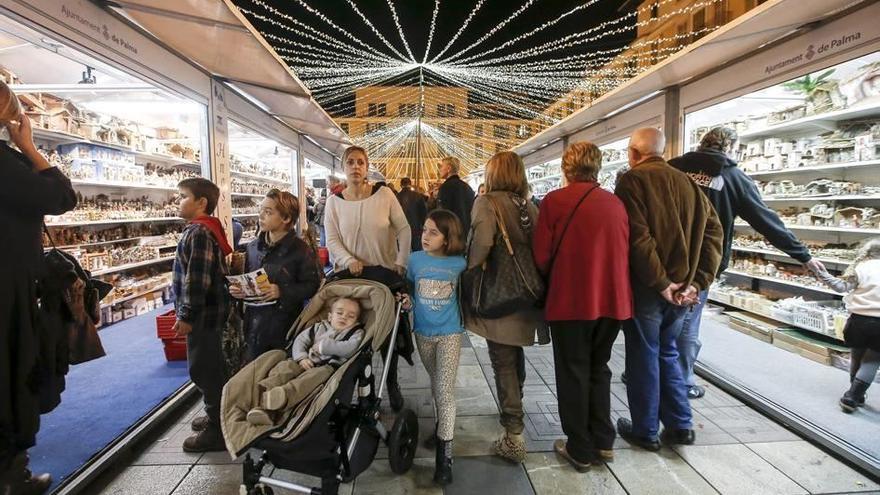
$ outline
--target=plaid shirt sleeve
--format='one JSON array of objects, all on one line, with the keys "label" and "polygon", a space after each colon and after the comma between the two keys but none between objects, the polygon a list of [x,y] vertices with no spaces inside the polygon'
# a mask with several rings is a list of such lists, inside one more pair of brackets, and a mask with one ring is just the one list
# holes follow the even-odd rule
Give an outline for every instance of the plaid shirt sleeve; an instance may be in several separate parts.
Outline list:
[{"label": "plaid shirt sleeve", "polygon": [[178,299],[177,318],[188,323],[193,323],[195,319],[205,311],[206,299],[212,280],[212,268],[215,262],[215,256],[213,242],[208,231],[202,228],[192,230],[186,238],[185,252],[189,254],[187,262],[184,268],[183,281]]}]

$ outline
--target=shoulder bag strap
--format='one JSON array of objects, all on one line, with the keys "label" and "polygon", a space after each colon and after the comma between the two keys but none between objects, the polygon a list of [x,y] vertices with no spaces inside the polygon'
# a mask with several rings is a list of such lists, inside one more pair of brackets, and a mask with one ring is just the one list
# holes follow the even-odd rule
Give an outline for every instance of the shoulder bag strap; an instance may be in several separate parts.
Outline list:
[{"label": "shoulder bag strap", "polygon": [[548,268],[548,279],[552,274],[553,266],[565,235],[574,215],[587,196],[588,196],[600,186],[595,185],[586,192],[582,196],[571,211],[563,229],[559,239],[554,247],[552,255],[550,259],[550,264]]},{"label": "shoulder bag strap", "polygon": [[494,197],[487,195],[486,196],[490,203],[496,220],[496,222],[504,240],[508,253],[512,256],[515,254],[508,234],[504,220],[499,207]]},{"label": "shoulder bag strap", "polygon": [[45,222],[43,222],[42,227],[43,227],[43,231],[46,235],[53,249],[57,249],[56,245],[49,231]]}]

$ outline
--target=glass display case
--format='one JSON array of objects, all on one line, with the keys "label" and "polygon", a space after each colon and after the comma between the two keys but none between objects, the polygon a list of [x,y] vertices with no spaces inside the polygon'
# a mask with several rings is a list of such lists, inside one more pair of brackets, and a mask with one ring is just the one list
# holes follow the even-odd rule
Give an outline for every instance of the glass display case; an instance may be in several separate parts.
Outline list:
[{"label": "glass display case", "polygon": [[206,108],[43,36],[6,18],[0,22],[0,77],[17,93],[25,113],[33,124],[35,141],[43,154],[70,178],[78,195],[78,206],[68,213],[45,218],[52,239],[43,240],[47,249],[53,243],[77,257],[83,267],[115,287],[101,303],[103,326],[143,314],[170,302],[171,263],[182,226],[177,207],[177,185],[180,180],[201,175],[206,128]]}]

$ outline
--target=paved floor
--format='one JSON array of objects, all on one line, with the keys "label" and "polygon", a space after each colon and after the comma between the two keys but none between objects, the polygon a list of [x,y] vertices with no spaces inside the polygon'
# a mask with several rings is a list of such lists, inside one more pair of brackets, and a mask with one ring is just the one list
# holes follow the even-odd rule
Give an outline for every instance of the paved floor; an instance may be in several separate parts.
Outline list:
[{"label": "paved floor", "polygon": [[[529,454],[524,464],[511,464],[491,456],[491,442],[500,432],[492,372],[484,340],[471,335],[470,344],[463,351],[457,389],[458,415],[455,436],[455,482],[444,490],[432,485],[433,452],[420,447],[413,469],[403,477],[392,474],[382,449],[370,468],[351,484],[343,485],[342,494],[483,494],[656,494],[712,493],[733,494],[880,493],[878,485],[708,383],[706,398],[693,401],[697,444],[650,454],[617,439],[614,462],[592,468],[588,473],[578,474],[552,452],[552,441],[561,438],[551,346],[528,348],[525,400]],[[184,454],[179,447],[189,432],[189,420],[200,411],[195,405],[121,464],[102,476],[87,493],[130,495],[238,494],[241,468],[224,453],[198,455]],[[401,366],[401,380],[408,406],[418,411],[423,439],[433,429],[432,406],[427,377],[419,362],[415,367]],[[619,378],[624,363],[622,339],[616,342],[611,364],[614,375],[612,406],[613,419],[628,415],[625,389]],[[307,477],[275,472],[273,476],[308,481]]]}]

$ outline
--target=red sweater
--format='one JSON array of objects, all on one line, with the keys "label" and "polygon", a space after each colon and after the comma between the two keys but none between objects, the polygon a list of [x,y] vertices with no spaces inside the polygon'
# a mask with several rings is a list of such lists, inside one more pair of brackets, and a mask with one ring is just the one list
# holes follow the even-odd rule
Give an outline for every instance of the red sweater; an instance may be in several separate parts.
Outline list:
[{"label": "red sweater", "polygon": [[[598,187],[581,204],[575,212],[555,259],[545,307],[546,321],[593,320],[605,317],[620,320],[631,319],[633,310],[629,266],[629,223],[624,205],[617,197]],[[595,186],[596,182],[578,182],[561,189],[550,192],[541,202],[537,228],[533,237],[534,258],[539,269],[546,277],[550,264],[550,259],[574,207],[587,190]]]}]

